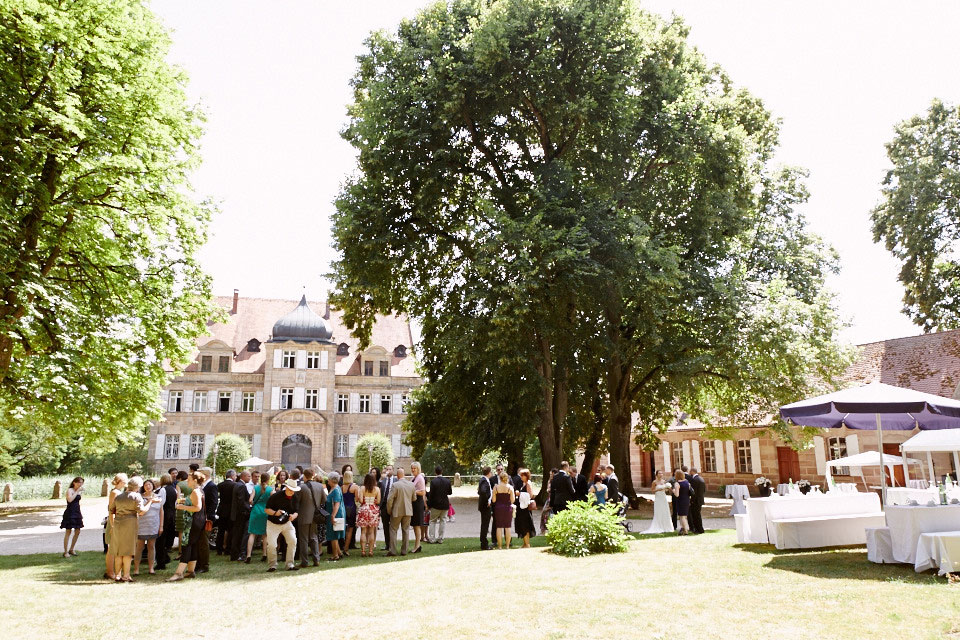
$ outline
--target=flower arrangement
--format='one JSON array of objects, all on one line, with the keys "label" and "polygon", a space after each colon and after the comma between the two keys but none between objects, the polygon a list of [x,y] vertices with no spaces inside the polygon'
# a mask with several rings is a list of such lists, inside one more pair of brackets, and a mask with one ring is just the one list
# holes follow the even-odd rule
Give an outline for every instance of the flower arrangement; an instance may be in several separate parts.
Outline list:
[{"label": "flower arrangement", "polygon": [[798,488],[808,488],[812,485],[811,484],[809,480],[801,479],[796,483]]},{"label": "flower arrangement", "polygon": [[762,476],[755,479],[755,485],[758,487],[767,487],[771,486],[770,480]]}]

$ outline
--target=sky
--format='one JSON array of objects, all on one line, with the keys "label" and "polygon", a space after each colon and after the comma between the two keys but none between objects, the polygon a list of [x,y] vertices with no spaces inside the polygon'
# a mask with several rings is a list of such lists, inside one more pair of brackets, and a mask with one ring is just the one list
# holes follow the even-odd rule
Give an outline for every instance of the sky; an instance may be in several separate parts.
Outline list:
[{"label": "sky", "polygon": [[[324,278],[334,254],[329,230],[333,203],[343,179],[355,170],[355,151],[338,135],[346,122],[346,106],[351,100],[350,79],[369,32],[392,29],[427,3],[422,0],[153,0],[152,8],[173,31],[170,59],[188,72],[190,98],[201,104],[208,117],[202,148],[204,162],[192,181],[198,193],[217,202],[220,210],[211,226],[211,237],[200,256],[218,295],[230,295],[235,287],[244,296],[322,299],[329,284]],[[888,165],[884,148],[897,122],[925,110],[934,96],[955,103],[960,95],[960,37],[960,3],[917,1],[826,2],[694,1],[648,0],[642,6],[663,16],[680,15],[690,27],[690,40],[712,62],[722,65],[735,83],[752,91],[782,123],[781,148],[776,161],[809,169],[810,202],[803,207],[811,228],[840,252],[842,272],[830,280],[842,318],[850,324],[842,338],[856,344],[920,333],[901,311],[902,288],[897,280],[898,264],[882,246],[873,243],[869,215],[879,200],[881,182]]]}]

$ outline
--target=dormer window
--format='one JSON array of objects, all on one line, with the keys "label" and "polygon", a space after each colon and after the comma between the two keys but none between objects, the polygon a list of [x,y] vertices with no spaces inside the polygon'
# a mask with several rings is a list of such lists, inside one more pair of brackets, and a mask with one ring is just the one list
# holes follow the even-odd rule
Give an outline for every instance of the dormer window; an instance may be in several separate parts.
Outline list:
[{"label": "dormer window", "polygon": [[259,352],[260,348],[261,342],[255,338],[248,340],[247,347],[247,352]]},{"label": "dormer window", "polygon": [[337,348],[337,356],[345,356],[349,355],[349,345],[346,343],[340,343]]},{"label": "dormer window", "polygon": [[401,344],[401,345],[396,346],[394,352],[394,356],[398,358],[402,358],[406,357],[406,346]]},{"label": "dormer window", "polygon": [[385,361],[379,361],[379,375],[384,377],[389,375],[389,362]]},{"label": "dormer window", "polygon": [[212,355],[202,355],[200,362],[200,372],[212,372]]}]

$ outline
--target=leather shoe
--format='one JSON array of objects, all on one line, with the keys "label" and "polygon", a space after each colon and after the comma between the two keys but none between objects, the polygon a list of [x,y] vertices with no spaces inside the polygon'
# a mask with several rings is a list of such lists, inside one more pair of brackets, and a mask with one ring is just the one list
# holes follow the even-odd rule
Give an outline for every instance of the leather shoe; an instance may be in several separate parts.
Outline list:
[{"label": "leather shoe", "polygon": [[387,552],[386,556],[389,557],[395,557],[398,555],[396,554],[391,552]]},{"label": "leather shoe", "polygon": [[275,572],[276,570],[276,568],[275,567],[271,567],[267,569],[267,572]]},{"label": "leather shoe", "polygon": [[196,570],[196,573],[205,573],[209,572],[209,568],[200,568]]}]

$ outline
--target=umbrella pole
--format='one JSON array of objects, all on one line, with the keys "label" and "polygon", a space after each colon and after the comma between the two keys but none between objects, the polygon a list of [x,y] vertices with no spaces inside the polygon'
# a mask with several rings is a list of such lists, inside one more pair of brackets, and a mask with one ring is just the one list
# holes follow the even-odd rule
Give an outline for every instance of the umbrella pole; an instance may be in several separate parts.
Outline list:
[{"label": "umbrella pole", "polygon": [[886,471],[882,456],[883,456],[883,444],[881,420],[880,413],[876,414],[876,425],[878,437],[878,445],[880,456],[881,484],[881,507],[884,508],[886,503]]},{"label": "umbrella pole", "polygon": [[933,485],[935,480],[933,460],[932,458],[932,454],[929,450],[927,453],[927,457],[929,476],[929,484]]}]

